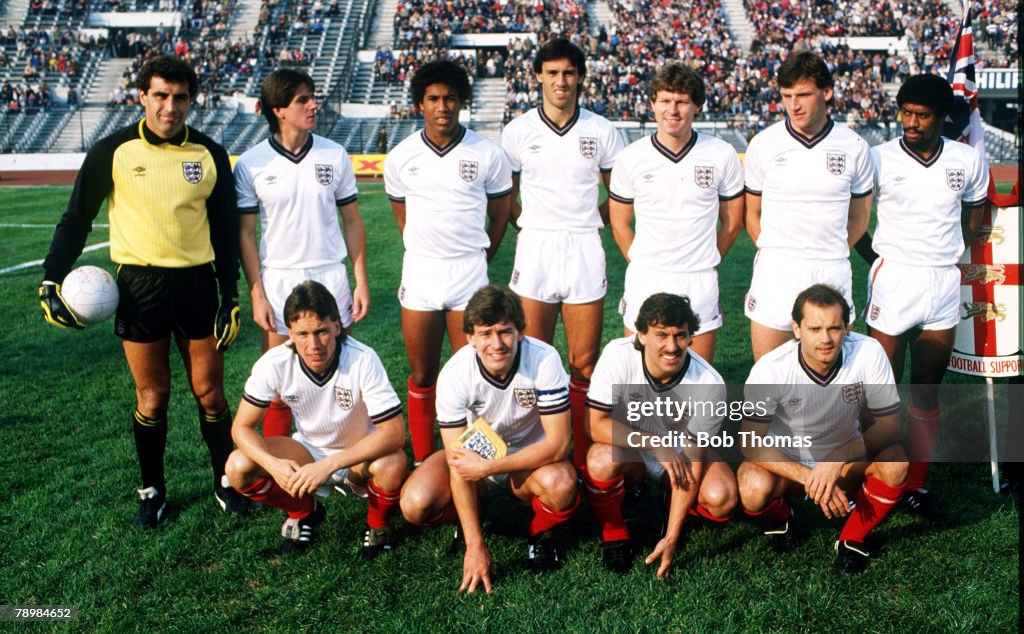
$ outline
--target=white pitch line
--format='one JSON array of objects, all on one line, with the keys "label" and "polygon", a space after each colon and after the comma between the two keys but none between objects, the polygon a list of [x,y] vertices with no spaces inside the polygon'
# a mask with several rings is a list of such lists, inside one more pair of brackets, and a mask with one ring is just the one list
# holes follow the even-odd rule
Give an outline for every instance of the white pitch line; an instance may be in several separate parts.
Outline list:
[{"label": "white pitch line", "polygon": [[[48,228],[53,229],[57,225],[53,224],[29,224],[7,223],[0,223],[0,228]],[[93,228],[109,228],[109,224],[93,224]]]},{"label": "white pitch line", "polygon": [[[10,266],[0,269],[0,275],[40,265],[45,261],[41,259]],[[110,243],[108,242],[103,242],[88,246],[83,249],[83,253],[94,251],[108,247]]]}]

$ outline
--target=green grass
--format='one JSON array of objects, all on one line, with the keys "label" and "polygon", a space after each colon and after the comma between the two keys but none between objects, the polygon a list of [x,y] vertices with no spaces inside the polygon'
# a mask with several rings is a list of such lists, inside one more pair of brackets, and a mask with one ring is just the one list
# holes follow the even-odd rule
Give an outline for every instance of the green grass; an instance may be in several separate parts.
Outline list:
[{"label": "green grass", "polygon": [[[624,579],[605,573],[588,511],[573,519],[572,542],[565,568],[540,580],[523,569],[523,534],[529,511],[498,496],[492,499],[486,525],[500,576],[493,596],[456,596],[462,558],[446,554],[450,529],[419,529],[399,523],[402,544],[395,552],[367,565],[357,559],[365,506],[335,497],[327,501],[329,515],[316,548],[294,561],[275,558],[281,517],[270,511],[240,521],[222,515],[211,498],[208,460],[179,361],[175,358],[167,464],[172,515],[157,531],[141,532],[131,527],[138,476],[128,417],[135,402],[131,380],[109,322],[74,334],[44,325],[34,294],[42,272],[36,267],[0,276],[0,344],[7,362],[0,367],[0,604],[76,604],[80,611],[74,629],[206,631],[240,630],[435,631],[463,630],[584,631],[894,630],[1015,631],[1019,608],[1019,512],[1015,499],[991,494],[986,464],[937,464],[931,480],[950,516],[934,526],[897,512],[877,532],[886,547],[864,575],[851,579],[833,574],[831,545],[840,527],[803,502],[796,505],[810,540],[793,554],[774,555],[750,524],[734,521],[720,528],[695,528],[688,536],[671,579],[662,584],[639,562]],[[372,302],[370,317],[355,327],[354,336],[376,347],[397,387],[407,374],[396,296],[402,247],[380,184],[363,184],[360,205],[367,223]],[[754,250],[744,234],[720,271],[726,324],[719,339],[717,365],[729,383],[742,383],[750,367],[748,327],[741,308]],[[55,224],[66,203],[69,188],[4,189],[0,223]],[[52,230],[1,228],[0,268],[44,257]],[[239,341],[227,354],[225,384],[230,402],[237,403],[248,371],[260,353],[256,328],[247,320]],[[622,289],[623,262],[606,234],[610,284],[604,325],[605,341],[621,334],[621,320],[614,310]],[[508,281],[514,241],[510,235],[491,269],[492,281]],[[645,516],[631,520],[636,533],[653,538],[659,521],[651,500]],[[863,302],[865,267],[854,257],[857,300]],[[110,266],[106,250],[85,254],[78,262]],[[95,229],[88,243],[107,240],[106,229]]]}]

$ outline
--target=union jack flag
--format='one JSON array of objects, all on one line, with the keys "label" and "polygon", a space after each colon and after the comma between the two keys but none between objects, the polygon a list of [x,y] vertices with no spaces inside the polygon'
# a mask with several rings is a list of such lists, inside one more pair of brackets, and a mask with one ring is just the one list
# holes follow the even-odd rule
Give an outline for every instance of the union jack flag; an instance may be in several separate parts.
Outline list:
[{"label": "union jack flag", "polygon": [[983,130],[978,101],[978,91],[975,72],[975,60],[970,12],[971,6],[970,0],[965,0],[962,19],[951,58],[951,64],[947,77],[954,93],[954,104],[947,123],[948,136],[976,148],[982,156],[986,159]]}]

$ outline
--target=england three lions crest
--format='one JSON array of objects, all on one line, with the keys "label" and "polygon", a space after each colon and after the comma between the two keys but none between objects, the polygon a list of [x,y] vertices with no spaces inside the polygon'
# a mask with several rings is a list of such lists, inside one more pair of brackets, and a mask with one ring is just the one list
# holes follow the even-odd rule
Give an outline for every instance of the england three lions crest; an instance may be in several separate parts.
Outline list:
[{"label": "england three lions crest", "polygon": [[344,410],[348,410],[352,409],[354,403],[353,394],[351,389],[335,386],[335,391],[336,401],[339,407],[340,407]]},{"label": "england three lions crest", "polygon": [[186,182],[193,184],[197,184],[202,181],[203,175],[203,168],[202,163],[197,161],[198,162],[182,162],[183,175]]},{"label": "england three lions crest", "polygon": [[694,181],[697,186],[705,189],[711,187],[714,182],[714,166],[695,166],[694,171]]},{"label": "england three lions crest", "polygon": [[598,139],[595,137],[579,137],[579,147],[582,156],[588,159],[592,159],[596,156],[598,148]]},{"label": "england three lions crest", "polygon": [[329,164],[315,164],[315,173],[317,182],[325,186],[330,185],[333,181],[333,166]]},{"label": "england three lions crest", "polygon": [[826,154],[827,168],[830,173],[837,176],[842,175],[846,170],[847,158],[845,153],[837,152],[830,152]]},{"label": "england three lions crest", "polygon": [[536,391],[531,388],[514,388],[514,398],[519,406],[525,408],[533,408],[537,403]]},{"label": "england three lions crest", "polygon": [[947,184],[952,191],[962,191],[965,185],[965,170],[961,169],[946,169],[946,176]]},{"label": "england three lions crest", "polygon": [[864,398],[865,390],[863,382],[859,382],[854,384],[848,385],[842,387],[842,397],[845,403],[850,404],[855,404]]},{"label": "england three lions crest", "polygon": [[462,179],[467,182],[472,182],[477,178],[478,172],[478,162],[476,161],[460,160],[459,165],[459,172]]}]

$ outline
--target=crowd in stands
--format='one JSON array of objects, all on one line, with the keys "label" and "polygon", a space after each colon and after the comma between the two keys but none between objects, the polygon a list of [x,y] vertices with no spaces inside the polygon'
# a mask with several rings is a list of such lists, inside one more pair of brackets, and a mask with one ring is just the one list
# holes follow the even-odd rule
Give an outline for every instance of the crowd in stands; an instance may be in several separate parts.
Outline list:
[{"label": "crowd in stands", "polygon": [[387,47],[378,47],[375,53],[374,70],[376,81],[392,83],[405,84],[410,80],[413,74],[423,63],[436,59],[449,59],[463,66],[472,77],[476,77],[476,60],[473,55],[457,53],[451,50],[432,46],[422,46],[409,50],[396,53]]},{"label": "crowd in stands", "polygon": [[452,34],[503,33],[533,33],[543,40],[555,35],[577,32],[586,29],[586,16],[585,3],[578,0],[504,0],[399,0],[394,19],[395,47],[405,49],[420,43],[446,48]]},{"label": "crowd in stands", "polygon": [[1017,66],[1020,57],[1018,37],[1019,33],[1018,19],[1020,6],[1018,0],[981,0],[979,9],[973,25],[976,38],[994,51],[994,55],[987,58],[983,55],[979,56],[979,67],[1002,67]]},{"label": "crowd in stands", "polygon": [[54,95],[48,85],[74,86],[79,76],[81,67],[88,55],[101,49],[105,43],[92,36],[80,34],[66,27],[28,28],[9,25],[6,29],[0,28],[0,72],[5,79],[3,98],[4,107],[9,110],[47,108],[54,103]]}]

